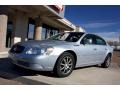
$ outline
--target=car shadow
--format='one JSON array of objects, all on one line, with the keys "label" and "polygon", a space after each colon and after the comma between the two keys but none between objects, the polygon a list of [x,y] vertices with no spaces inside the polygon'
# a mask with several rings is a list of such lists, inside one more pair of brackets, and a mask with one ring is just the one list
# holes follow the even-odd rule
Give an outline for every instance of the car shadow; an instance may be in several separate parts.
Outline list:
[{"label": "car shadow", "polygon": [[[13,79],[23,76],[35,76],[40,75],[48,77],[51,77],[58,78],[53,72],[39,71],[30,70],[22,68],[12,64],[11,61],[11,59],[7,57],[3,58],[0,58],[0,77],[7,79]],[[82,67],[74,69],[75,70],[87,68],[92,67],[99,67],[97,66],[88,66],[86,67]]]},{"label": "car shadow", "polygon": [[34,76],[41,75],[51,77],[55,77],[55,75],[51,72],[47,72],[35,71],[22,68],[12,64],[11,61],[11,59],[7,57],[4,58],[0,58],[0,77],[6,79],[11,80],[15,80],[20,81],[27,84],[41,84],[44,85],[44,84],[47,85],[45,84],[49,85],[46,83],[40,82],[40,83],[36,81],[34,81],[32,80],[32,83],[30,82],[31,80],[27,79],[21,76]]},{"label": "car shadow", "polygon": [[97,65],[92,65],[90,66],[78,67],[73,70],[76,70],[88,68],[95,67],[101,67]]}]

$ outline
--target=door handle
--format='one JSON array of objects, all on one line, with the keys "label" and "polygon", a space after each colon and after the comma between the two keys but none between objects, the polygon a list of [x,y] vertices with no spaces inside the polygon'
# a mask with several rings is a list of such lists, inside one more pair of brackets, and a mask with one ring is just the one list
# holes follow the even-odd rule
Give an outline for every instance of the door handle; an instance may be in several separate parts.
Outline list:
[{"label": "door handle", "polygon": [[94,50],[97,50],[95,47]]},{"label": "door handle", "polygon": [[106,47],[105,50],[108,50]]}]

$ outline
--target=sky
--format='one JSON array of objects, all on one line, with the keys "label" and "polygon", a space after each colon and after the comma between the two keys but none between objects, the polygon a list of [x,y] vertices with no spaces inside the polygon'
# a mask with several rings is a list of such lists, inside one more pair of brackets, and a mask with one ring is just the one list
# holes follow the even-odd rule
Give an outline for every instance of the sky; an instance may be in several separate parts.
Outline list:
[{"label": "sky", "polygon": [[97,35],[101,36],[107,40],[117,40],[117,41],[119,40],[120,32],[120,5],[118,6],[105,6],[101,5],[97,6],[98,5],[94,6],[92,4],[92,6],[76,5],[66,5],[65,12],[65,18],[66,18],[74,24],[78,26],[80,26],[86,30],[86,32],[91,33],[97,34]]}]

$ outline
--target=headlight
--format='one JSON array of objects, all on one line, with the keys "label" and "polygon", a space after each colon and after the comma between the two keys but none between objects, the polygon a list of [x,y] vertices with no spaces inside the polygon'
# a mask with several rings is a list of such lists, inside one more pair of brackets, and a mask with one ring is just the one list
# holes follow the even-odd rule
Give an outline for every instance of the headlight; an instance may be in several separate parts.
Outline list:
[{"label": "headlight", "polygon": [[33,55],[40,54],[41,52],[42,51],[36,48],[29,48],[26,52],[26,54]]},{"label": "headlight", "polygon": [[40,48],[42,49],[38,48],[31,48],[26,51],[26,54],[33,55],[49,55],[51,52],[52,54],[53,48],[51,47],[47,48]]}]

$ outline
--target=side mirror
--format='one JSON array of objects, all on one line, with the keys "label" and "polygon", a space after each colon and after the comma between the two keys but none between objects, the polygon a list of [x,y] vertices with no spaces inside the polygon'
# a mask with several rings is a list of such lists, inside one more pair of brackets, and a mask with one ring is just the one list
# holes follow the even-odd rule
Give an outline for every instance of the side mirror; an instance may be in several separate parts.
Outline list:
[{"label": "side mirror", "polygon": [[92,39],[86,39],[85,42],[87,44],[92,44]]},{"label": "side mirror", "polygon": [[80,44],[86,45],[84,44],[86,44],[84,40],[82,40]]},{"label": "side mirror", "polygon": [[92,39],[83,39],[81,42],[81,44],[85,45],[86,44],[92,44]]}]

